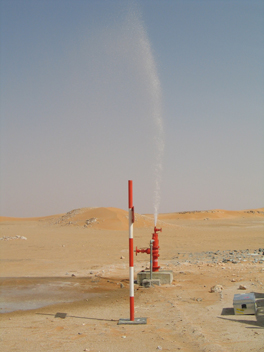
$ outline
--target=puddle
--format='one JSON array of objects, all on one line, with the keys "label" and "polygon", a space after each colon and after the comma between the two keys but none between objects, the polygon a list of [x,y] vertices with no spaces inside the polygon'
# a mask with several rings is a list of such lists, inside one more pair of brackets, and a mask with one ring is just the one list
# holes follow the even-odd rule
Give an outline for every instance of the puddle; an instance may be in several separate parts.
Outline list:
[{"label": "puddle", "polygon": [[29,310],[59,303],[64,303],[87,299],[100,295],[100,293],[94,292],[96,287],[89,278],[8,278],[0,278],[0,313],[7,313],[19,310]]}]

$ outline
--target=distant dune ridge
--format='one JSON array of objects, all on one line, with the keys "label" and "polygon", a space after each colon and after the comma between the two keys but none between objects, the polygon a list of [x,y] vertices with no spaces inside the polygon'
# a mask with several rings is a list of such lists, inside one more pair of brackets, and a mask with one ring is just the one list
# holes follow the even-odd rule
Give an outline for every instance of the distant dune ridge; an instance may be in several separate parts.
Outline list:
[{"label": "distant dune ridge", "polygon": [[[64,214],[42,217],[25,218],[7,217],[0,216],[0,222],[39,221],[55,225],[68,226],[76,226],[91,227],[99,229],[124,230],[127,229],[128,219],[128,211],[112,207],[92,207],[88,208],[81,208],[72,210]],[[264,217],[264,208],[260,208],[256,209],[252,209],[236,211],[224,210],[217,209],[213,210],[176,212],[168,213],[161,213],[158,218],[159,222],[166,226],[166,221],[185,220],[206,220],[236,218]],[[138,228],[152,227],[154,224],[153,214],[147,214],[143,215],[136,213],[134,226]]]},{"label": "distant dune ridge", "polygon": [[244,217],[248,217],[253,215],[256,216],[264,216],[264,208],[259,208],[257,209],[253,209],[237,211],[224,210],[220,209],[211,210],[197,211],[187,211],[174,213],[162,214],[159,215],[159,218],[164,220],[167,219],[200,219],[207,218],[214,219]]}]

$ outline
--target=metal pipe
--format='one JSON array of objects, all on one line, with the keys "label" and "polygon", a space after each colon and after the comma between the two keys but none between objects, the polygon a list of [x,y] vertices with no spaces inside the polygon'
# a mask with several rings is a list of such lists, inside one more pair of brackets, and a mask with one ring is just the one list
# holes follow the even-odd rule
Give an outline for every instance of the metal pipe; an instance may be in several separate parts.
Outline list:
[{"label": "metal pipe", "polygon": [[150,281],[152,278],[152,263],[153,257],[152,253],[153,245],[154,240],[150,240]]},{"label": "metal pipe", "polygon": [[[161,228],[159,229],[155,226],[154,228],[154,232],[152,238],[152,253],[151,257],[152,263],[151,268],[152,266],[152,271],[155,272],[159,271],[160,266],[158,265],[159,249],[159,243],[158,234],[159,230],[161,232],[162,230]],[[138,253],[145,253],[150,254],[150,248],[144,249],[138,249],[137,246],[135,251],[137,256]]]}]

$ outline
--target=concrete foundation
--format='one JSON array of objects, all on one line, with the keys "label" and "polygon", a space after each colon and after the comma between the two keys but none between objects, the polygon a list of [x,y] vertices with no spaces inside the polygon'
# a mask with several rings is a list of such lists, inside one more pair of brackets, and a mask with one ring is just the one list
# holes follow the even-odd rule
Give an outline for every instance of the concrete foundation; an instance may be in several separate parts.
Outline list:
[{"label": "concrete foundation", "polygon": [[158,279],[143,279],[142,282],[142,286],[146,288],[152,287],[156,286],[154,285],[160,286],[160,280]]},{"label": "concrete foundation", "polygon": [[118,325],[136,325],[147,324],[147,318],[143,317],[145,318],[136,318],[134,319],[136,320],[132,321],[128,319],[119,319]]},{"label": "concrete foundation", "polygon": [[137,283],[142,286],[146,287],[150,287],[149,286],[145,286],[143,281],[145,280],[146,284],[151,281],[154,285],[156,284],[160,285],[165,284],[171,284],[173,280],[173,272],[171,271],[164,271],[152,272],[152,278],[150,281],[150,271],[142,271],[137,274]]}]

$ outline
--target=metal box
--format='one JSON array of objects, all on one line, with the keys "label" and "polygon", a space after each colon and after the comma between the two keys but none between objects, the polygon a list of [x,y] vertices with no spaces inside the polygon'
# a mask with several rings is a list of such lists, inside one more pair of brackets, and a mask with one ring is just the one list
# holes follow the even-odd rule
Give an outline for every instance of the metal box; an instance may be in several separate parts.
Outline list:
[{"label": "metal box", "polygon": [[254,293],[248,293],[246,294],[235,294],[233,300],[234,312],[236,315],[247,314],[255,314],[256,310],[256,304],[255,297]]}]

